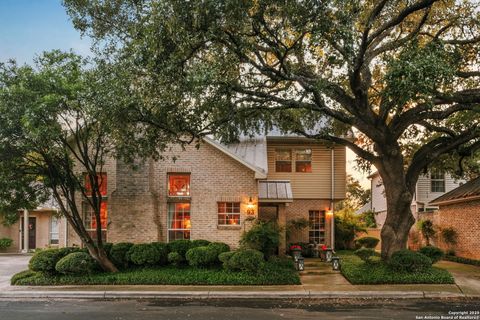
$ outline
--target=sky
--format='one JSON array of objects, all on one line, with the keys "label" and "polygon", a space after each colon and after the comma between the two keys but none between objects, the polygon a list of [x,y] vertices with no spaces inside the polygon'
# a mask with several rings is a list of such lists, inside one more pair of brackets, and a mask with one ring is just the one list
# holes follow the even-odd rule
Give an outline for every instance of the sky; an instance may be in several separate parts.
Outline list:
[{"label": "sky", "polygon": [[[75,30],[64,8],[61,4],[61,0],[0,0],[0,61],[5,61],[14,58],[19,64],[32,63],[35,56],[43,52],[55,49],[59,49],[64,51],[73,50],[74,52],[85,56],[91,54],[90,48],[91,40],[87,37],[82,38],[79,32]],[[367,178],[367,174],[361,173],[355,170],[355,154],[351,151],[347,149],[347,172],[359,180],[364,188],[370,188],[370,184]]]}]

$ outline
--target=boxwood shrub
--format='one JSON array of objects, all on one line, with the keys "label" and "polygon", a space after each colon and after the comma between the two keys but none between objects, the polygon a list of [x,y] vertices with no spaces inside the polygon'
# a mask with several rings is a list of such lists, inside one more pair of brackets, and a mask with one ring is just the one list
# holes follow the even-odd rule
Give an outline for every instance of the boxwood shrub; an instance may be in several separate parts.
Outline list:
[{"label": "boxwood shrub", "polygon": [[205,246],[197,247],[188,250],[186,254],[186,259],[190,266],[199,267],[208,267],[213,265],[217,263],[219,254],[216,249],[211,247]]},{"label": "boxwood shrub", "polygon": [[432,264],[432,260],[428,257],[420,253],[405,249],[394,252],[389,261],[389,267],[395,271],[406,272],[413,272],[411,273],[423,272],[431,268]]},{"label": "boxwood shrub", "polygon": [[169,253],[168,254],[168,262],[173,265],[176,266],[178,266],[182,264],[185,260],[183,256],[180,253],[176,252],[171,252]]},{"label": "boxwood shrub", "polygon": [[377,246],[380,240],[378,238],[372,237],[366,236],[368,237],[363,237],[356,240],[355,239],[355,244],[357,248],[363,248],[361,247],[373,249],[374,248]]},{"label": "boxwood shrub", "polygon": [[224,264],[236,253],[233,251],[227,251],[229,252],[224,252],[219,254],[218,257],[219,261]]},{"label": "boxwood shrub", "polygon": [[120,269],[124,269],[128,268],[129,264],[129,262],[127,256],[128,252],[130,249],[134,244],[133,243],[125,242],[120,242],[122,243],[117,243],[112,246],[109,253],[109,257],[111,261],[116,267]]},{"label": "boxwood shrub", "polygon": [[88,253],[82,252],[73,252],[60,259],[57,263],[55,267],[56,271],[63,274],[67,275],[86,274],[91,274],[98,270],[98,265],[92,257]]},{"label": "boxwood shrub", "polygon": [[136,265],[143,266],[147,266],[160,265],[164,264],[168,261],[167,258],[168,252],[165,244],[159,243],[146,243],[142,244],[134,244],[129,250],[127,254],[127,259],[131,262]]},{"label": "boxwood shrub", "polygon": [[232,271],[241,271],[253,273],[257,273],[262,271],[265,264],[264,257],[263,253],[257,250],[253,249],[241,249],[236,251],[223,265],[225,269]]},{"label": "boxwood shrub", "polygon": [[0,241],[0,250],[9,248],[12,245],[13,241],[12,239],[8,238],[1,238]]},{"label": "boxwood shrub", "polygon": [[370,263],[371,262],[371,258],[375,256],[376,254],[376,253],[373,249],[362,247],[361,248],[355,251],[354,254],[360,258],[360,259],[366,263]]},{"label": "boxwood shrub", "polygon": [[189,240],[180,239],[182,240],[175,240],[167,244],[168,251],[177,253],[184,258],[187,251],[191,248],[192,248],[192,242]]},{"label": "boxwood shrub", "polygon": [[423,247],[418,251],[422,254],[430,258],[431,259],[433,264],[434,264],[442,259],[445,255],[444,251],[437,247],[431,246],[426,246],[424,247]]},{"label": "boxwood shrub", "polygon": [[48,249],[39,251],[35,253],[32,257],[29,262],[29,269],[31,270],[48,274],[54,274],[56,271],[55,267],[58,261],[67,255],[74,252],[79,252],[81,249],[74,247],[65,247],[67,248],[53,249]]},{"label": "boxwood shrub", "polygon": [[190,248],[192,248],[206,246],[211,243],[209,242],[211,241],[200,239],[196,239],[198,240],[191,240],[190,244]]}]

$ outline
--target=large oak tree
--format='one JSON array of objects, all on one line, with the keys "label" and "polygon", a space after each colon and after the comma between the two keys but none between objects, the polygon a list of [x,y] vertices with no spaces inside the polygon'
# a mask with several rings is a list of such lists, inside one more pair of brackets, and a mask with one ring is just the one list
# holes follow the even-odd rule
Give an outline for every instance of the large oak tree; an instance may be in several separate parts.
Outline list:
[{"label": "large oak tree", "polygon": [[[415,221],[410,208],[418,177],[435,161],[446,154],[469,155],[480,147],[479,119],[480,33],[479,14],[476,1],[434,0],[340,0],[325,1],[227,0],[223,1],[137,0],[107,0],[99,1],[63,0],[76,27],[98,40],[98,49],[112,62],[128,65],[137,83],[145,83],[144,96],[153,102],[148,109],[157,125],[162,123],[154,114],[157,107],[167,100],[173,108],[181,104],[183,110],[201,109],[210,111],[200,120],[216,124],[215,119],[229,119],[213,129],[228,139],[242,131],[250,131],[273,125],[314,138],[349,147],[362,159],[377,168],[384,182],[388,211],[382,231],[382,257],[387,260],[395,251],[405,248],[409,230]],[[357,136],[353,139],[346,136],[352,127]]]}]

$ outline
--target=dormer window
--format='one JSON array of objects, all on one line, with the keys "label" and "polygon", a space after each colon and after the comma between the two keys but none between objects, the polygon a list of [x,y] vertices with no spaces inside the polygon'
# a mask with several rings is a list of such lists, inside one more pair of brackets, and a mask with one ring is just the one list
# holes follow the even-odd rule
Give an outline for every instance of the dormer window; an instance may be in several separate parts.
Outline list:
[{"label": "dormer window", "polygon": [[310,149],[296,149],[295,153],[296,155],[295,160],[295,164],[296,172],[305,172],[307,173],[312,172],[312,150]]},{"label": "dormer window", "polygon": [[186,197],[190,196],[190,174],[169,174],[168,179],[168,196],[179,197]]},{"label": "dormer window", "polygon": [[276,149],[275,158],[276,156],[275,167],[276,172],[292,172],[292,154],[290,149]]}]

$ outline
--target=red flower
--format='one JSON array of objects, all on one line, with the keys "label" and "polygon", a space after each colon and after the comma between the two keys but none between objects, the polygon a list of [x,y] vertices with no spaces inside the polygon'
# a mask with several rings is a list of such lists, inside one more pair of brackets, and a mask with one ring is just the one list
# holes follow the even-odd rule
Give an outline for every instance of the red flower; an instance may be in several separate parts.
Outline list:
[{"label": "red flower", "polygon": [[292,245],[291,247],[290,245],[290,250],[301,250],[302,249],[300,245]]}]

